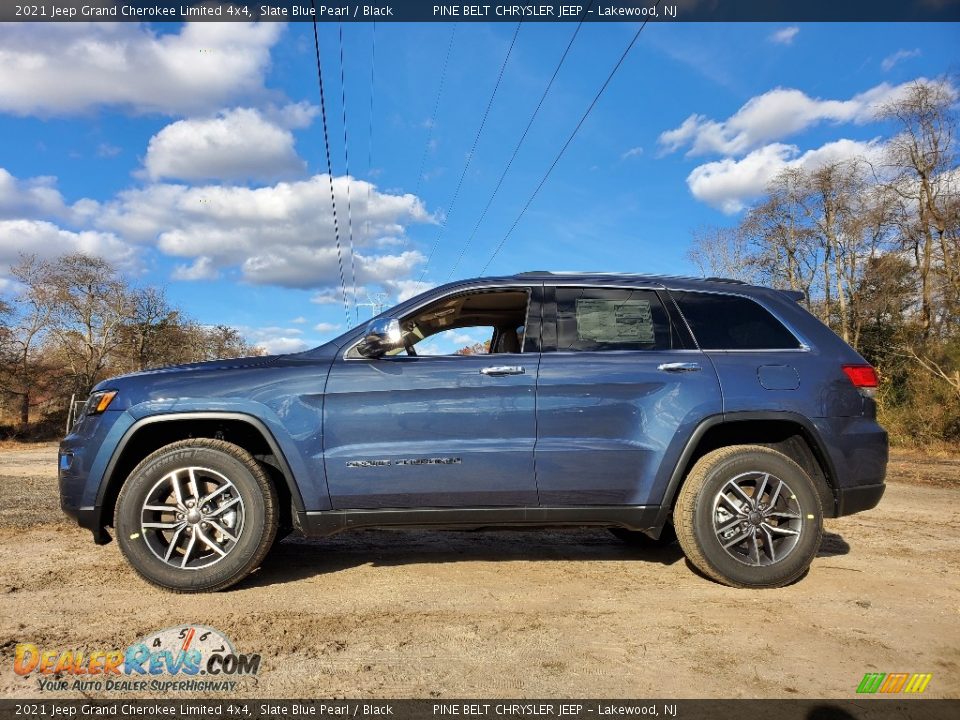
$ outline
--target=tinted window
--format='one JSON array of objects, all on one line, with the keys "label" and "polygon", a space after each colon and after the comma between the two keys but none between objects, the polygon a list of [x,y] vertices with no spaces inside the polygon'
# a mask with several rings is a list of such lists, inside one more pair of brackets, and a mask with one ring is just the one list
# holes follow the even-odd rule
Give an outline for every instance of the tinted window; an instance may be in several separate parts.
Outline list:
[{"label": "tinted window", "polygon": [[557,320],[557,351],[658,350],[683,347],[680,336],[655,291],[587,288],[557,288],[555,292]]},{"label": "tinted window", "polygon": [[726,295],[684,292],[671,292],[702,349],[737,350],[796,349],[801,347],[797,339],[772,315],[758,303],[748,298]]}]

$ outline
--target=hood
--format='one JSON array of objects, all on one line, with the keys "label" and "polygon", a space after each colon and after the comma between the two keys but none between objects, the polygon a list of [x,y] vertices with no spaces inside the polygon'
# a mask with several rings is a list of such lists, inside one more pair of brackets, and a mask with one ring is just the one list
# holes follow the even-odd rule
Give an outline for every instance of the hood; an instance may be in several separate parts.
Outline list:
[{"label": "hood", "polygon": [[175,373],[188,372],[218,371],[240,369],[248,369],[260,367],[269,367],[278,363],[284,355],[271,355],[223,359],[182,364],[140,371],[113,377],[98,384],[94,389],[95,391],[112,387],[116,381],[136,378]]}]

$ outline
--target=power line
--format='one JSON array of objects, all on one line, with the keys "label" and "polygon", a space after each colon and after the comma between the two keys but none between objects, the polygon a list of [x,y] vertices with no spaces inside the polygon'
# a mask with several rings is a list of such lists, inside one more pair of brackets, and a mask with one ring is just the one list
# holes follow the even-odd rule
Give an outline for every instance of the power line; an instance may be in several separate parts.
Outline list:
[{"label": "power line", "polygon": [[357,289],[353,235],[351,191],[352,179],[350,172],[349,163],[347,109],[345,83],[345,73],[343,31],[343,23],[339,22],[339,50],[342,114],[346,179],[347,183],[347,198],[348,228],[354,311],[357,322],[359,322],[359,310],[356,304]]},{"label": "power line", "polygon": [[450,57],[454,42],[457,26],[455,22],[452,27],[444,60],[441,68],[440,79],[428,130],[428,136],[425,144],[417,177],[414,193],[415,196],[419,195],[419,191],[424,173],[426,159],[432,142],[435,125],[440,102],[443,91]]},{"label": "power line", "polygon": [[336,203],[332,171],[332,167],[327,118],[325,106],[325,97],[319,46],[315,0],[311,0],[311,6],[313,10],[313,30],[320,97],[322,123],[330,193],[339,275],[343,299],[345,315],[347,326],[350,326],[350,315],[345,282]]},{"label": "power line", "polygon": [[589,11],[593,4],[593,0],[591,0],[583,11],[582,17],[570,39],[555,68],[552,75],[541,96],[498,181],[477,222],[461,250],[446,279],[449,281],[463,259],[504,181],[547,96],[577,37]]},{"label": "power line", "polygon": [[459,180],[444,217],[443,222],[425,263],[420,276],[418,282],[423,280],[432,258],[438,246],[449,219],[452,213],[471,162],[475,154],[476,148],[485,125],[491,108],[502,80],[508,62],[515,44],[521,26],[521,22],[518,22],[502,64],[494,87],[488,102]]},{"label": "power line", "polygon": [[365,232],[368,240],[370,235],[370,222],[369,218],[371,210],[372,196],[373,162],[374,112],[376,58],[376,23],[374,20],[372,27],[371,60],[370,73],[369,112],[367,170],[368,177],[367,186],[367,199],[365,227]]},{"label": "power line", "polygon": [[632,38],[588,107],[556,156],[541,180],[504,236],[499,242],[480,272],[482,276],[496,257],[544,185],[561,158],[573,140],[616,73],[628,55],[649,21],[645,19]]}]

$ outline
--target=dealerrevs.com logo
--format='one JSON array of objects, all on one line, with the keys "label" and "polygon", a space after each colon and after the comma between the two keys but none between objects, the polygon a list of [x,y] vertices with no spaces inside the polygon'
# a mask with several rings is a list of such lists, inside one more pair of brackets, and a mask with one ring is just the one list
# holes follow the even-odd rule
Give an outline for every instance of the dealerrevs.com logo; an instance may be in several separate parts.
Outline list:
[{"label": "dealerrevs.com logo", "polygon": [[256,675],[259,671],[261,655],[236,653],[230,640],[222,633],[212,628],[196,625],[181,625],[152,633],[123,649],[85,651],[73,649],[41,647],[30,642],[16,645],[13,667],[15,674],[24,677],[36,676],[40,691],[125,692],[171,692],[194,691],[200,692],[233,691],[238,684],[234,677]]}]

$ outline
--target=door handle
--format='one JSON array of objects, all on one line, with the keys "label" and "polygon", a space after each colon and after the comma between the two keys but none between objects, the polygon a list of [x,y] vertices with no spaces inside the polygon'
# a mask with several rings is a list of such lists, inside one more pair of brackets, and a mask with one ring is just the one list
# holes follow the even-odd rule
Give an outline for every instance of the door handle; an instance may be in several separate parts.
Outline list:
[{"label": "door handle", "polygon": [[702,369],[700,364],[695,362],[673,362],[671,363],[663,363],[658,366],[658,370],[666,372],[678,373],[693,372],[699,371]]},{"label": "door handle", "polygon": [[489,376],[496,376],[517,375],[525,373],[525,368],[522,366],[491,366],[483,368],[479,371],[482,374]]}]

